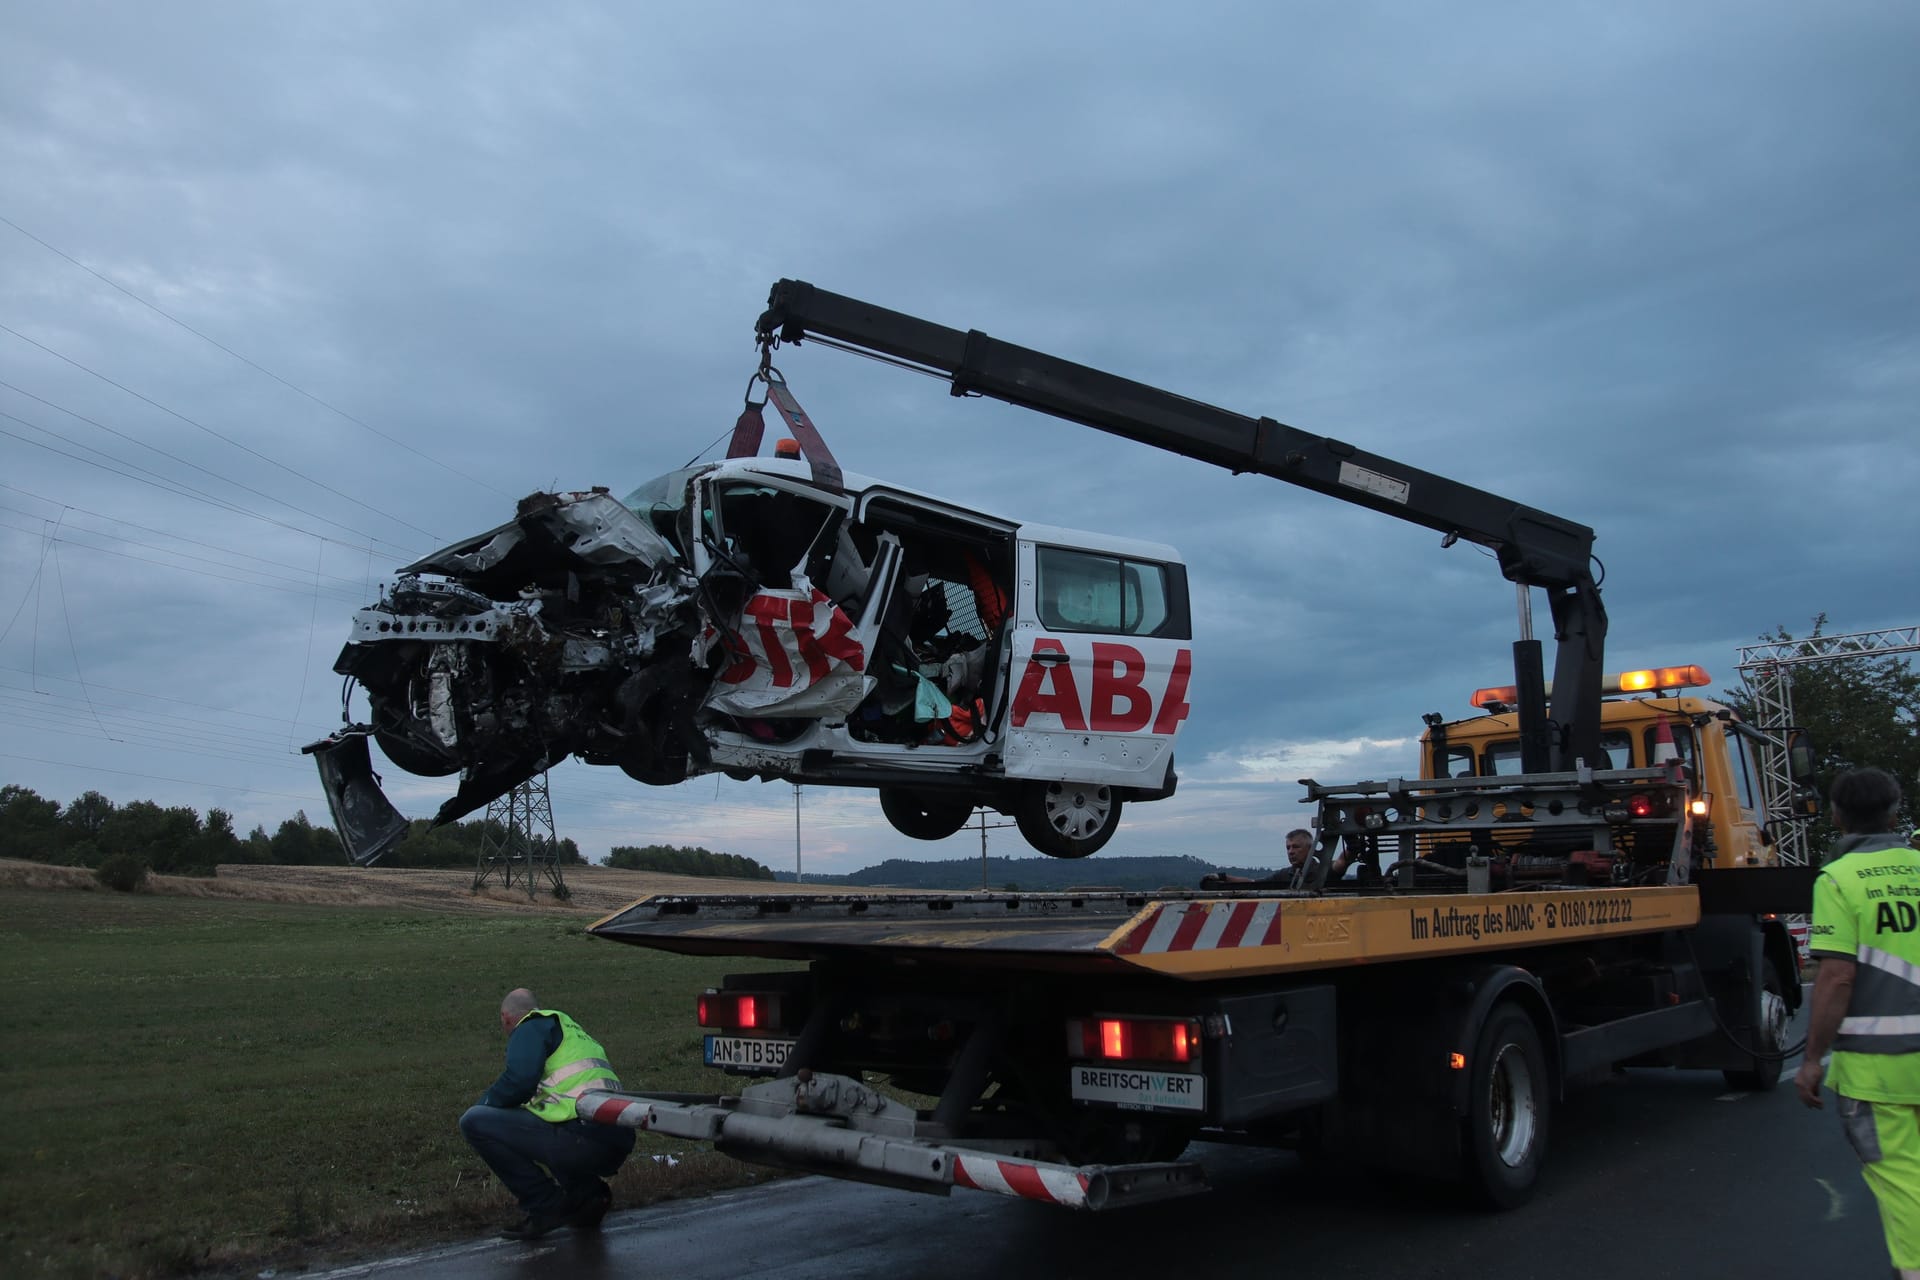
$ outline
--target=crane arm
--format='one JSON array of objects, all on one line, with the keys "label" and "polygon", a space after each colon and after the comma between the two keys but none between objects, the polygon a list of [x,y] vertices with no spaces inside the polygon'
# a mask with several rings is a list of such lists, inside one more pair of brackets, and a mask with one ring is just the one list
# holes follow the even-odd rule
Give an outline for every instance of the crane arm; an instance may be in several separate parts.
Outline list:
[{"label": "crane arm", "polygon": [[1250,417],[988,336],[977,330],[957,330],[784,278],[775,284],[756,331],[763,346],[812,338],[928,371],[949,380],[952,394],[991,397],[1231,470],[1266,475],[1489,548],[1509,581],[1548,592],[1557,642],[1552,705],[1546,704],[1537,642],[1525,638],[1515,646],[1524,767],[1528,772],[1571,768],[1576,757],[1593,764],[1598,758],[1600,684],[1606,617],[1591,568],[1594,532],[1587,526],[1267,417]]}]

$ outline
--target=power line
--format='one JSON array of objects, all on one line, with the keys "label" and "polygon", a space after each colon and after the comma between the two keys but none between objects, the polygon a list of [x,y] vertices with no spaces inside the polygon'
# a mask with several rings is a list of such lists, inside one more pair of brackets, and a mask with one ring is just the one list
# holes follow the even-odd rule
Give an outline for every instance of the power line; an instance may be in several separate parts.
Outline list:
[{"label": "power line", "polygon": [[0,332],[5,332],[163,412],[235,448],[239,449],[308,483],[366,510],[437,541],[438,537],[429,531],[371,505],[308,475],[159,402],[0,322]]},{"label": "power line", "polygon": [[[83,508],[1,482],[0,487],[44,503],[189,544],[223,552],[227,554],[303,574],[309,572],[302,567],[272,560],[137,523]],[[330,574],[320,575],[358,589],[362,587],[362,578]],[[35,513],[0,504],[0,510],[7,510],[34,518],[44,518]],[[104,530],[82,529],[106,537],[121,537]],[[119,538],[137,545],[146,545],[130,539]]]},{"label": "power line", "polygon": [[152,302],[47,242],[5,216],[0,214],[0,222],[167,320],[233,358],[342,418],[359,426],[386,441],[500,496],[509,498],[513,496],[430,455],[392,436],[297,385],[211,337]]},{"label": "power line", "polygon": [[[210,707],[202,700],[193,700],[153,694],[140,690],[97,683],[94,687],[143,698],[186,705],[217,714],[264,720],[275,725],[286,723],[278,717],[243,711]],[[28,669],[9,666],[0,666],[0,670],[18,674],[33,674]],[[50,676],[46,678],[65,683],[74,683],[62,677]]]},{"label": "power line", "polygon": [[[241,481],[235,480],[108,425],[4,381],[0,381],[0,386],[101,430],[225,483],[298,513],[406,552],[407,548],[400,544],[298,506]],[[73,440],[41,425],[11,414],[0,415],[55,437],[136,468],[174,484],[181,483],[151,470]],[[213,501],[226,502],[207,495]]]},{"label": "power line", "polygon": [[[263,728],[229,724],[114,702],[96,702],[112,718],[169,732],[182,731],[210,738],[217,736],[223,741],[256,749],[282,750],[277,735]],[[37,690],[9,684],[0,684],[0,700],[11,698],[23,704],[62,711],[79,704],[80,700],[48,690]],[[92,688],[105,690],[112,687],[93,683]],[[179,726],[202,726],[182,730]],[[78,683],[61,678],[62,683]]]},{"label": "power line", "polygon": [[[238,753],[234,758],[269,767],[293,769],[304,774],[311,770],[296,763],[283,746],[230,737],[191,728],[180,728],[115,711],[108,705],[103,718],[112,721],[119,731],[132,738],[157,739],[167,747],[214,749]],[[80,712],[71,699],[59,699],[54,706],[37,705],[51,695],[36,696],[9,689],[0,692],[0,706],[9,710],[11,723],[26,724],[30,722],[55,727],[75,723]],[[264,752],[273,752],[272,758],[263,757]]]},{"label": "power line", "polygon": [[[298,585],[290,586],[235,577],[168,561],[155,559],[65,538],[56,538],[52,541],[122,558],[210,578],[263,589],[287,592],[306,596],[312,589],[311,585]],[[43,536],[39,532],[0,522],[0,527],[35,536]],[[335,599],[358,602],[361,597],[328,591]],[[251,572],[242,566],[224,566],[242,572]],[[187,553],[170,552],[166,554],[183,555]]]},{"label": "power line", "polygon": [[[82,526],[67,526],[69,531],[89,534],[168,555],[177,556],[237,572],[255,574],[261,577],[288,584],[288,589],[299,589],[303,594],[315,588],[311,575],[307,580],[287,579],[258,570],[253,569],[249,566],[236,564],[179,551],[174,548]],[[363,597],[357,589],[349,593],[341,588],[322,588],[329,596],[360,601]],[[15,513],[36,520],[50,518],[5,504],[0,502],[0,511]],[[89,549],[108,551],[112,549],[66,538],[57,540],[68,544]],[[257,560],[265,564],[276,565],[280,562],[269,561],[237,552],[231,552],[245,558]],[[336,579],[349,587],[358,588],[358,580]],[[0,521],[0,526],[18,530],[18,526],[7,525]],[[297,573],[302,571],[291,566],[279,565]],[[65,510],[79,510],[76,508],[65,508]],[[335,575],[321,575],[329,578]],[[223,550],[216,546],[213,550]],[[211,544],[195,543],[204,546]],[[173,536],[162,533],[161,536]]]},{"label": "power line", "polygon": [[[0,427],[0,435],[161,490],[172,495],[202,502],[219,510],[257,520],[290,531],[372,554],[378,549],[365,544],[345,542],[252,510],[163,476],[137,464],[124,460],[1,410],[0,419],[10,420],[134,469],[129,471],[69,452]],[[411,557],[413,552],[383,539],[369,538],[372,543],[384,543]],[[145,471],[146,476],[137,474],[133,471]]]},{"label": "power line", "polygon": [[44,566],[45,560],[51,549],[51,539],[43,542],[40,558],[19,603],[5,628],[0,630],[0,641],[4,641],[5,637],[10,633],[28,599],[34,596]]},{"label": "power line", "polygon": [[55,576],[64,622],[69,640],[70,654],[75,667],[76,679],[79,683],[89,711],[102,736],[112,740],[112,735],[108,733],[93,705],[90,692],[87,688],[77,651],[77,641],[71,621],[71,617],[64,591],[64,578],[61,570],[58,549],[59,541],[55,539],[52,559],[55,567]]},{"label": "power line", "polygon": [[184,785],[293,799],[311,803],[315,797],[310,793],[300,794],[275,792],[223,783],[177,778],[104,768],[96,765],[54,760],[42,757],[0,752],[0,759],[9,759],[56,767],[77,769],[90,773],[105,773]]},{"label": "power line", "polygon": [[[262,760],[239,749],[223,749],[217,744],[197,744],[142,731],[128,731],[128,736],[108,739],[117,745],[144,748],[151,748],[173,754],[193,755],[239,764],[302,773],[309,772],[297,765],[270,760]],[[103,741],[97,732],[80,731],[62,726],[72,722],[49,719],[42,714],[30,712],[19,712],[21,725],[32,729],[39,734],[55,734],[80,738],[96,744]]]}]

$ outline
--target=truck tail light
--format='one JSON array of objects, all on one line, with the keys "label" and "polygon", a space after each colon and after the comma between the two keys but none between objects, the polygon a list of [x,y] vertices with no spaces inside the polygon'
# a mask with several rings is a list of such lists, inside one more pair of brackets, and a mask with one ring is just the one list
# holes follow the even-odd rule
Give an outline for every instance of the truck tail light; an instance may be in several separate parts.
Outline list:
[{"label": "truck tail light", "polygon": [[1113,1061],[1153,1061],[1189,1064],[1199,1059],[1201,1031],[1198,1021],[1186,1019],[1103,1017],[1075,1020],[1069,1024],[1069,1053],[1074,1057]]},{"label": "truck tail light", "polygon": [[1710,816],[1711,810],[1711,797],[1704,794],[1691,800],[1689,804],[1689,811],[1694,817],[1703,818]]},{"label": "truck tail light", "polygon": [[781,1025],[779,996],[775,994],[709,990],[697,998],[697,1018],[699,1026],[735,1030],[754,1030],[779,1029]]},{"label": "truck tail light", "polygon": [[1604,820],[1616,823],[1653,816],[1663,808],[1654,797],[1646,793],[1632,793],[1623,800],[1615,799],[1605,804],[1600,813]]}]

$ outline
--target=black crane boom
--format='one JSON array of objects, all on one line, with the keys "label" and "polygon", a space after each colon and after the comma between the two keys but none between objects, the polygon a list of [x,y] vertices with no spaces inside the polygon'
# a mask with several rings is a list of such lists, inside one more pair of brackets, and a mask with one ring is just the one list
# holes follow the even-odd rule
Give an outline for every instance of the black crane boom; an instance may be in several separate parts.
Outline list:
[{"label": "black crane boom", "polygon": [[924,369],[950,380],[952,395],[982,394],[1231,470],[1266,475],[1487,547],[1510,581],[1548,593],[1557,644],[1551,704],[1546,701],[1538,642],[1524,638],[1514,645],[1524,767],[1528,772],[1570,770],[1577,758],[1598,765],[1600,683],[1607,619],[1592,571],[1593,529],[1535,508],[1265,417],[1250,417],[972,331],[954,329],[784,278],[775,284],[756,330],[763,345],[815,338]]}]

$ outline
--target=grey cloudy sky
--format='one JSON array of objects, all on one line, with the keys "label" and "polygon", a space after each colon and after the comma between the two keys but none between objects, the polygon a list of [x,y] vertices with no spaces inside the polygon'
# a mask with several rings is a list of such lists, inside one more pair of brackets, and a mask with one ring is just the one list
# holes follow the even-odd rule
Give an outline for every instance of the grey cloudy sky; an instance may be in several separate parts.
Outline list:
[{"label": "grey cloudy sky", "polygon": [[[64,801],[84,790],[234,811],[243,827],[325,807],[298,745],[338,723],[339,681],[329,672],[353,607],[410,554],[495,524],[533,487],[627,486],[687,461],[731,424],[753,357],[749,332],[771,282],[785,275],[1325,433],[1595,526],[1618,666],[1698,661],[1732,685],[1735,645],[1826,611],[1840,631],[1920,622],[1914,510],[1920,489],[1920,9],[1887,4],[1252,4],[665,6],[336,3],[14,5],[0,27],[0,776]],[[783,352],[786,375],[847,466],[1016,516],[1173,542],[1191,563],[1198,654],[1177,798],[1134,809],[1108,853],[1178,852],[1267,865],[1303,813],[1293,781],[1405,773],[1422,711],[1464,712],[1471,687],[1505,681],[1514,592],[1478,550],[1278,483],[1220,472],[823,349]],[[657,792],[573,763],[553,774],[557,819],[591,853],[621,842],[697,843],[792,865],[792,789],[706,780]],[[806,865],[848,871],[886,856],[965,857],[978,837],[922,845],[894,836],[869,792],[806,792]],[[428,814],[448,787],[392,773],[389,790],[410,814]]]}]

